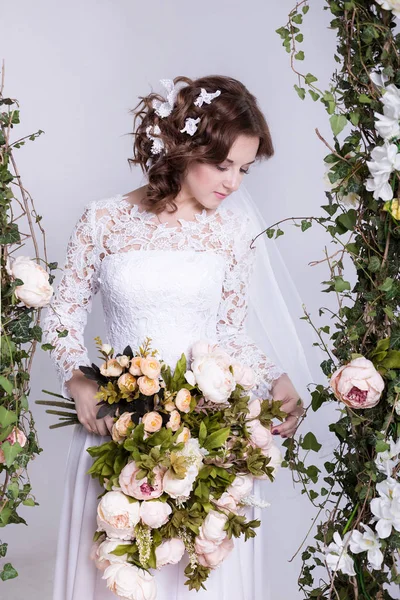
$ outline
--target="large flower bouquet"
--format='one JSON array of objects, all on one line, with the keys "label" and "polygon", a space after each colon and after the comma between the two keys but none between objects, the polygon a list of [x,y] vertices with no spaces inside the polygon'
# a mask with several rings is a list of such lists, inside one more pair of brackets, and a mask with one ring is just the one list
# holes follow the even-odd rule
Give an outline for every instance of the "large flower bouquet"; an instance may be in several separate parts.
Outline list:
[{"label": "large flower bouquet", "polygon": [[86,376],[99,382],[99,418],[109,413],[115,416],[111,441],[86,449],[95,461],[88,472],[105,488],[97,507],[97,524],[91,556],[102,573],[108,588],[121,598],[132,600],[151,600],[156,598],[156,581],[150,570],[180,562],[186,550],[189,558],[185,571],[189,589],[200,589],[213,569],[223,561],[234,547],[234,539],[244,535],[246,540],[256,535],[255,530],[261,523],[257,520],[247,520],[246,506],[269,506],[252,496],[253,479],[273,479],[282,457],[270,431],[273,418],[281,420],[287,415],[281,409],[281,401],[251,397],[251,389],[255,387],[255,375],[252,369],[235,361],[220,347],[201,340],[193,344],[191,368],[187,368],[186,355],[182,354],[172,374],[169,366],[156,358],[157,351],[150,348],[150,338],[135,356],[130,347],[113,357],[113,348],[97,339],[105,361],[101,366],[80,367]]}]

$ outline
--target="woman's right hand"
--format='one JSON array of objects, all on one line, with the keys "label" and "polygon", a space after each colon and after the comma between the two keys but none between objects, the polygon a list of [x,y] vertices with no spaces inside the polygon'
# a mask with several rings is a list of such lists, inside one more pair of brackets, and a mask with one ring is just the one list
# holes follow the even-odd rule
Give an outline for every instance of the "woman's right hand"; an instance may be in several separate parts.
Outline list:
[{"label": "woman's right hand", "polygon": [[112,417],[108,416],[99,419],[95,418],[100,407],[96,406],[99,400],[94,396],[98,391],[98,384],[94,381],[89,379],[79,370],[74,370],[71,378],[67,381],[66,385],[75,402],[78,419],[88,432],[97,434],[103,436],[111,435],[111,432],[114,421]]}]

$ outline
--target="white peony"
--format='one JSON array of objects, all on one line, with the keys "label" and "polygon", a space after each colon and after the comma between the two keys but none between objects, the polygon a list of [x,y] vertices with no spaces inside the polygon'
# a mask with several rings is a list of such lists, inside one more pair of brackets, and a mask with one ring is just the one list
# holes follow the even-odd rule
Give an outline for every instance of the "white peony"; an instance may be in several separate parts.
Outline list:
[{"label": "white peony", "polygon": [[155,550],[157,567],[158,569],[167,564],[175,564],[179,563],[182,558],[185,551],[185,546],[182,540],[178,538],[172,538],[162,542]]},{"label": "white peony", "polygon": [[347,544],[353,532],[347,532],[343,537],[343,542],[338,532],[333,533],[334,542],[330,543],[327,549],[326,558],[327,567],[333,571],[339,570],[346,575],[355,576],[356,574],[354,567],[354,562],[347,552]]},{"label": "white peony", "polygon": [[400,533],[400,484],[390,476],[386,480],[381,482],[376,485],[376,489],[380,497],[373,498],[370,504],[371,511],[377,519],[376,530],[381,539],[387,538],[391,533],[393,528]]},{"label": "white peony", "polygon": [[19,256],[15,258],[8,256],[6,263],[6,270],[12,279],[19,279],[23,281],[23,284],[16,287],[14,292],[16,297],[24,304],[28,307],[38,308],[46,306],[50,301],[53,294],[53,288],[49,283],[49,275],[46,270],[29,257],[25,256]]},{"label": "white peony", "polygon": [[157,592],[156,583],[154,577],[144,570],[130,564],[119,564],[113,563],[104,572],[102,578],[106,580],[107,587],[122,600],[156,600],[157,596]]},{"label": "white peony", "polygon": [[142,501],[140,508],[140,517],[143,523],[147,525],[152,528],[158,528],[167,523],[172,510],[171,506],[167,502],[163,502],[158,500],[151,501]]},{"label": "white peony", "polygon": [[381,544],[378,537],[370,527],[362,523],[359,524],[364,528],[365,532],[364,534],[356,530],[353,530],[349,541],[349,545],[352,552],[355,553],[367,552],[367,558],[372,569],[379,570],[381,567],[383,560],[383,554],[380,549]]},{"label": "white peony", "polygon": [[98,527],[97,531],[105,531],[108,537],[128,540],[134,537],[134,528],[140,519],[140,506],[139,502],[130,502],[125,494],[119,491],[108,491],[101,499],[97,508],[97,523]]},{"label": "white peony", "polygon": [[236,502],[240,502],[244,498],[250,495],[252,491],[253,487],[253,483],[254,479],[252,475],[247,474],[245,475],[237,475],[231,484],[226,490],[228,494],[232,496]]},{"label": "white peony", "polygon": [[224,528],[226,523],[228,519],[227,515],[220,512],[214,510],[210,510],[200,528],[199,536],[201,539],[216,543],[217,544],[221,543],[225,538],[227,534]]},{"label": "white peony", "polygon": [[[270,461],[267,466],[273,468],[272,476],[275,477],[278,470],[282,463],[283,459],[282,453],[280,449],[276,444],[272,443],[268,448],[262,450],[262,454],[269,457]],[[256,477],[256,479],[269,479],[268,474],[260,477]]]},{"label": "white peony", "polygon": [[163,488],[166,493],[174,499],[179,498],[183,499],[189,497],[193,488],[193,484],[197,476],[198,471],[194,465],[193,465],[188,468],[186,475],[183,479],[178,478],[172,470],[168,469],[165,473],[163,479]]},{"label": "white peony", "polygon": [[119,556],[111,553],[120,545],[130,545],[132,541],[128,541],[111,539],[107,539],[100,543],[97,552],[98,558],[102,561],[109,561],[109,563],[125,563],[129,555],[125,554]]},{"label": "white peony", "polygon": [[378,87],[382,87],[383,88],[385,87],[385,83],[389,80],[389,77],[384,74],[383,75],[383,71],[384,67],[380,66],[377,71],[373,71],[369,73],[370,78],[374,84]]},{"label": "white peony", "polygon": [[234,390],[236,386],[235,378],[229,369],[229,363],[223,353],[210,353],[195,357],[192,364],[192,370],[198,386],[202,392],[206,401],[217,403],[226,403],[231,394]]}]

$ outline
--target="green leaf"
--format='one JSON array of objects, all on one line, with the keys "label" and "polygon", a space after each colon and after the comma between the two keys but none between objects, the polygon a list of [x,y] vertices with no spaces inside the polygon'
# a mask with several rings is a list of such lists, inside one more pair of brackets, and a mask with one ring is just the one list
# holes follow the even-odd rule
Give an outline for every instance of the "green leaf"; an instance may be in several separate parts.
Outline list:
[{"label": "green leaf", "polygon": [[203,446],[203,444],[207,436],[207,429],[205,424],[203,420],[200,425],[199,432],[199,442],[200,446]]},{"label": "green leaf", "polygon": [[336,218],[336,223],[340,223],[346,230],[353,230],[356,223],[357,217],[357,213],[354,209],[350,209],[345,213]]},{"label": "green leaf", "polygon": [[333,114],[329,119],[332,131],[333,131],[334,136],[337,136],[344,128],[347,124],[347,120],[345,116],[343,115]]},{"label": "green leaf", "polygon": [[343,280],[343,276],[335,276],[334,279],[334,287],[335,291],[340,292],[342,292],[347,289],[350,290],[351,288],[350,283],[347,281]]},{"label": "green leaf", "polygon": [[305,88],[300,87],[295,84],[294,83],[294,87],[297,93],[302,100],[304,100],[306,91]]},{"label": "green leaf", "polygon": [[322,446],[323,445],[319,444],[315,436],[312,432],[308,432],[304,438],[301,444],[301,447],[305,450],[312,450],[316,452],[318,452]]},{"label": "green leaf", "polygon": [[11,564],[12,563],[6,563],[3,568],[3,569],[0,573],[0,578],[3,582],[7,580],[12,579],[18,576],[18,573]]},{"label": "green leaf", "polygon": [[381,365],[387,369],[400,369],[400,351],[396,350],[389,350],[387,353],[386,358],[382,361],[380,362],[380,366]]},{"label": "green leaf", "polygon": [[11,424],[17,422],[17,414],[12,411],[7,410],[4,406],[0,406],[0,425],[2,429],[7,427]]},{"label": "green leaf", "polygon": [[360,118],[360,113],[356,112],[351,112],[350,114],[350,118],[351,122],[354,126],[358,126],[358,125]]},{"label": "green leaf", "polygon": [[301,222],[301,229],[303,232],[305,231],[312,226],[312,222],[311,221],[303,220]]},{"label": "green leaf", "polygon": [[5,458],[7,467],[10,467],[13,463],[16,457],[22,450],[22,448],[18,442],[12,444],[11,445],[9,441],[7,441],[2,444],[2,449],[4,453]]},{"label": "green leaf", "polygon": [[387,277],[384,282],[380,285],[378,289],[379,289],[386,292],[390,291],[392,288],[393,283],[393,279],[389,277]]},{"label": "green leaf", "polygon": [[370,104],[371,102],[371,98],[365,94],[360,94],[358,98],[359,102],[363,104]]},{"label": "green leaf", "polygon": [[300,51],[298,52],[294,55],[294,58],[297,60],[304,60],[304,58],[305,56],[303,51]]},{"label": "green leaf", "polygon": [[35,506],[35,500],[34,502],[33,498],[26,498],[22,503],[23,505],[30,506]]},{"label": "green leaf", "polygon": [[219,430],[209,435],[206,439],[203,446],[205,449],[210,450],[221,447],[227,439],[230,433],[230,427],[226,427]]},{"label": "green leaf", "polygon": [[374,273],[379,271],[381,267],[381,262],[377,255],[375,255],[371,257],[368,264],[368,270]]},{"label": "green leaf", "polygon": [[12,394],[13,388],[13,383],[5,377],[2,375],[0,375],[0,383],[1,387],[5,390],[7,394]]},{"label": "green leaf", "polygon": [[305,83],[308,84],[312,83],[313,82],[318,81],[318,80],[315,76],[310,73],[308,73],[305,77]]},{"label": "green leaf", "polygon": [[375,447],[377,453],[379,453],[384,452],[390,448],[390,445],[382,440],[378,440]]}]

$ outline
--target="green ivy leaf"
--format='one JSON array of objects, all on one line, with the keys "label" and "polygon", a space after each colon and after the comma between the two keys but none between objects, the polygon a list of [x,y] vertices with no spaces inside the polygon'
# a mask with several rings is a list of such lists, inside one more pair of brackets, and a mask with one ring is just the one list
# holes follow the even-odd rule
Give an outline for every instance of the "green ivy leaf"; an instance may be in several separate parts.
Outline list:
[{"label": "green ivy leaf", "polygon": [[316,452],[318,452],[322,446],[317,440],[315,436],[312,432],[308,432],[305,436],[301,444],[300,444],[303,449],[306,450],[312,450]]},{"label": "green ivy leaf", "polygon": [[343,115],[333,114],[329,119],[334,136],[337,136],[344,128],[347,124],[347,120],[345,116]]},{"label": "green ivy leaf", "polygon": [[3,582],[7,580],[12,579],[18,576],[18,573],[11,564],[12,563],[6,563],[3,568],[3,569],[0,573],[0,578]]},{"label": "green ivy leaf", "polygon": [[11,442],[7,441],[2,444],[2,449],[4,453],[5,458],[7,467],[10,467],[13,463],[16,457],[22,450],[22,449],[21,445],[17,442],[13,443],[15,444],[11,444],[9,443]]},{"label": "green ivy leaf", "polygon": [[13,390],[13,383],[8,379],[2,375],[0,375],[0,385],[6,392],[6,393],[11,395]]},{"label": "green ivy leaf", "polygon": [[4,406],[0,406],[0,425],[2,429],[7,427],[11,424],[17,422],[17,414],[12,411],[7,410]]}]

